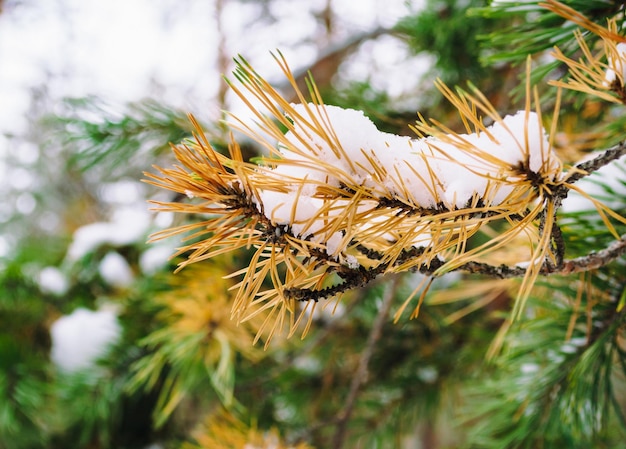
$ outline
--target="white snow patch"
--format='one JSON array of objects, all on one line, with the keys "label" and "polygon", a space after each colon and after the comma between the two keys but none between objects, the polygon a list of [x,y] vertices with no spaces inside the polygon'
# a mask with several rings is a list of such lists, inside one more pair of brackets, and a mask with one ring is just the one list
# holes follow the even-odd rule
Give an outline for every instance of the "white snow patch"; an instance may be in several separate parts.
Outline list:
[{"label": "white snow patch", "polygon": [[345,263],[349,268],[354,269],[358,268],[359,266],[359,264],[357,258],[353,255],[347,255],[345,258]]},{"label": "white snow patch", "polygon": [[570,343],[566,343],[562,345],[561,344],[560,351],[561,352],[565,354],[573,354],[577,352],[578,350],[577,346]]},{"label": "white snow patch", "polygon": [[517,11],[528,11],[537,10],[537,4],[536,0],[492,0],[491,5],[493,7],[502,7],[507,6],[508,11]]},{"label": "white snow patch", "polygon": [[50,332],[52,341],[51,356],[53,363],[62,370],[68,372],[74,372],[92,367],[96,360],[106,354],[108,348],[120,338],[122,329],[113,310],[103,309],[96,311],[80,308],[69,314],[60,318],[51,325]]},{"label": "white snow patch", "polygon": [[[443,201],[448,208],[464,208],[476,194],[489,204],[498,205],[515,189],[517,179],[499,183],[493,181],[503,178],[503,172],[525,164],[530,171],[541,173],[551,172],[560,166],[560,162],[551,150],[546,133],[536,113],[523,111],[504,117],[479,134],[459,134],[440,139],[435,138],[415,139],[382,132],[360,111],[331,106],[293,104],[293,128],[277,146],[286,161],[270,171],[270,175],[290,186],[290,191],[261,190],[259,194],[259,209],[277,225],[290,225],[295,234],[304,237],[314,234],[314,241],[325,243],[329,254],[336,256],[343,251],[341,234],[323,232],[324,222],[341,213],[342,201],[333,202],[314,197],[318,185],[338,186],[345,183],[370,187],[382,195],[393,195],[425,208],[433,208]],[[431,237],[425,233],[414,246],[427,245]],[[391,230],[387,237],[390,241],[396,239]]]},{"label": "white snow patch", "polygon": [[309,355],[302,355],[296,357],[293,361],[293,366],[297,369],[308,374],[319,373],[323,366],[319,359],[313,356]]},{"label": "white snow patch", "polygon": [[524,374],[531,374],[535,373],[539,371],[540,367],[538,364],[534,363],[523,363],[520,368],[521,373]]},{"label": "white snow patch", "polygon": [[5,257],[9,254],[9,251],[11,246],[8,239],[2,236],[0,236],[0,258]]},{"label": "white snow patch", "polygon": [[151,275],[155,273],[166,265],[175,250],[174,245],[168,241],[161,241],[152,245],[141,254],[139,260],[139,266],[142,272],[146,275]]},{"label": "white snow patch", "polygon": [[50,293],[59,296],[63,295],[68,291],[69,283],[65,274],[55,267],[50,266],[42,269],[37,276],[37,281],[41,290],[46,293]]},{"label": "white snow patch", "polygon": [[130,286],[134,280],[134,275],[126,259],[117,252],[111,251],[105,255],[99,265],[99,272],[104,281],[112,286],[121,288]]},{"label": "white snow patch", "polygon": [[37,202],[34,196],[29,192],[22,192],[17,198],[15,203],[15,207],[18,212],[24,215],[28,215],[34,211],[37,205]]},{"label": "white snow patch", "polygon": [[114,182],[101,184],[98,190],[100,197],[106,202],[111,204],[130,205],[135,204],[143,199],[145,189],[143,184],[132,180],[122,180]]},{"label": "white snow patch", "polygon": [[154,225],[158,228],[162,229],[170,227],[174,221],[174,212],[169,212],[161,211],[156,213],[154,217]]},{"label": "white snow patch", "polygon": [[418,369],[416,373],[419,379],[428,384],[433,384],[438,378],[438,372],[435,366],[426,366]]},{"label": "white snow patch", "polygon": [[150,223],[150,217],[146,210],[127,207],[116,210],[110,222],[99,222],[93,223],[80,227],[75,231],[73,240],[68,250],[67,257],[69,261],[75,261],[104,244],[110,244],[114,246],[121,246],[131,244],[143,240],[148,231]]},{"label": "white snow patch", "polygon": [[[626,207],[626,157],[623,157],[602,167],[595,172],[577,182],[576,185],[587,194],[593,198],[602,202],[613,210]],[[561,211],[568,213],[572,213],[596,209],[593,202],[579,193],[572,190],[563,201]],[[595,154],[589,157],[595,157]]]},{"label": "white snow patch", "polygon": [[583,347],[587,345],[588,343],[588,338],[586,337],[574,337],[569,340],[568,343],[577,347]]}]

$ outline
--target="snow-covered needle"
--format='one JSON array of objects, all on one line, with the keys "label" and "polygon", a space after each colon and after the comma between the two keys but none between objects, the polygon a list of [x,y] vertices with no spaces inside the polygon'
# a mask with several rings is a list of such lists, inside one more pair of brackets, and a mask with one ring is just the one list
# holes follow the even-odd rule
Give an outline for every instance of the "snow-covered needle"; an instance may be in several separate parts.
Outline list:
[{"label": "snow-covered needle", "polygon": [[[434,277],[462,266],[525,236],[528,242],[528,268],[518,312],[543,263],[558,264],[563,254],[554,254],[554,192],[565,184],[560,161],[552,150],[551,138],[543,127],[540,109],[531,110],[531,99],[538,96],[527,86],[528,101],[524,110],[502,118],[478,90],[454,92],[439,82],[438,87],[459,111],[467,128],[466,135],[453,132],[438,121],[422,119],[415,125],[416,139],[382,132],[361,112],[324,104],[313,80],[309,80],[310,100],[300,92],[283,56],[275,57],[301,103],[289,103],[243,59],[239,59],[231,89],[250,107],[255,122],[230,115],[228,126],[247,134],[270,153],[255,164],[243,161],[237,142],[231,142],[229,157],[216,152],[195,120],[195,139],[173,147],[181,166],[148,175],[151,183],[178,193],[184,202],[156,203],[161,209],[204,216],[202,221],[160,232],[152,238],[157,239],[185,233],[189,243],[178,251],[188,255],[180,267],[244,248],[252,249],[248,265],[230,276],[238,278],[231,316],[241,323],[261,314],[265,317],[260,332],[269,338],[284,327],[292,334],[306,318],[310,322],[316,301],[366,284],[381,274],[419,270]],[[476,248],[467,242],[482,226],[497,221],[502,232]],[[493,124],[485,126],[483,117],[487,117]],[[303,301],[309,301],[313,306],[301,307]]]}]

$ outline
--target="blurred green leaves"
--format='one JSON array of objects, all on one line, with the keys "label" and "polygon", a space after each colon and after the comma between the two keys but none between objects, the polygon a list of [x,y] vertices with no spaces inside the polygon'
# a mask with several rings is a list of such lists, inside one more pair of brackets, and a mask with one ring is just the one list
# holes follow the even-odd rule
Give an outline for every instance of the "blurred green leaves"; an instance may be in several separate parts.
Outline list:
[{"label": "blurred green leaves", "polygon": [[[587,316],[563,304],[558,308],[544,299],[534,303],[535,313],[543,315],[515,325],[508,335],[503,354],[494,360],[492,367],[482,377],[471,380],[467,391],[466,418],[471,422],[468,447],[485,448],[503,448],[562,447],[581,448],[596,447],[619,448],[626,436],[623,405],[617,398],[625,391],[626,367],[623,363],[624,351],[620,343],[620,330],[624,325],[624,313],[615,314],[614,304],[603,304],[593,309],[593,335],[585,332]],[[566,339],[570,319],[578,313],[578,319],[571,338]]]},{"label": "blurred green leaves", "polygon": [[408,37],[409,43],[415,52],[427,52],[435,55],[435,66],[439,77],[448,84],[455,84],[468,81],[475,81],[487,75],[487,68],[481,65],[481,58],[484,51],[478,39],[478,35],[497,26],[495,22],[489,21],[482,16],[467,14],[472,8],[486,5],[484,0],[472,0],[468,2],[459,2],[455,0],[428,0],[423,11],[405,18],[396,25],[395,29]]},{"label": "blurred green leaves", "polygon": [[52,132],[56,145],[60,144],[68,148],[70,166],[82,171],[97,169],[102,179],[113,180],[122,176],[136,175],[129,168],[140,169],[147,160],[153,160],[169,150],[169,143],[177,143],[190,135],[191,127],[186,112],[172,108],[150,99],[128,104],[123,114],[116,112],[101,100],[93,97],[66,99],[62,114],[48,115],[43,122]]}]

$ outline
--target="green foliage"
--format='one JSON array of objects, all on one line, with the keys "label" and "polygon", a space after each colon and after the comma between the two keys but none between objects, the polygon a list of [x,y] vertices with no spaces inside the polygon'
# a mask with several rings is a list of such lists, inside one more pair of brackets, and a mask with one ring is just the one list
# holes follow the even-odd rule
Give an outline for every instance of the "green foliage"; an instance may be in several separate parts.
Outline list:
[{"label": "green foliage", "polygon": [[13,363],[10,369],[4,366],[0,372],[0,434],[3,438],[0,442],[0,449],[25,449],[42,447],[46,439],[46,427],[51,423],[46,421],[52,417],[48,405],[51,398],[49,391],[50,386],[48,378],[41,372],[40,363],[27,363],[23,360],[16,360],[19,356],[6,349],[7,342],[0,341],[0,355]]},{"label": "green foliage", "polygon": [[[503,354],[493,362],[490,370],[469,382],[467,417],[472,422],[468,447],[485,448],[586,447],[620,447],[626,436],[623,405],[615,397],[624,391],[626,370],[620,334],[625,318],[623,313],[616,314],[614,301],[594,307],[593,316],[589,316],[567,304],[550,302],[540,299],[532,306],[535,317],[515,325],[508,335]],[[578,313],[571,337],[567,339],[568,329]],[[590,335],[587,328],[590,324],[593,328]],[[567,289],[567,284],[563,283],[560,289]]]},{"label": "green foliage", "polygon": [[[471,14],[496,21],[501,25],[489,33],[482,31],[480,39],[488,50],[482,56],[485,64],[490,65],[503,63],[524,64],[528,55],[537,56],[557,46],[568,56],[575,54],[577,48],[573,39],[573,32],[581,27],[539,5],[539,1],[494,2],[488,7],[474,9]],[[597,24],[605,25],[608,18],[615,17],[623,6],[621,2],[606,0],[564,0],[563,3],[571,7]],[[545,79],[561,65],[557,60],[556,61],[539,62],[532,72],[532,82],[537,83]],[[585,38],[591,49],[599,37],[590,33],[585,33]],[[618,26],[621,30],[624,25],[624,17],[622,13]]]},{"label": "green foliage", "polygon": [[[482,363],[485,348],[480,344],[490,333],[480,327],[493,322],[486,311],[475,314],[462,326],[445,324],[446,316],[458,309],[459,303],[441,307],[425,307],[418,320],[385,323],[382,340],[373,353],[367,383],[358,399],[349,427],[345,447],[374,447],[400,443],[403,438],[408,438],[417,422],[432,428],[455,407],[454,391],[466,372],[471,372]],[[244,366],[239,367],[235,395],[264,428],[275,425],[310,442],[316,447],[331,447],[339,410],[343,409],[353,378],[356,374],[359,357],[379,310],[382,284],[344,299],[340,317],[316,320],[310,334],[303,342],[291,341],[284,351],[277,351],[251,371]],[[406,287],[398,292],[394,304],[397,309],[412,288],[408,286],[415,279],[406,279]],[[453,431],[444,438],[451,444],[460,442]]]},{"label": "green foliage", "polygon": [[[143,357],[134,363],[132,368],[134,375],[127,388],[132,392],[142,389],[146,391],[159,391],[159,397],[153,413],[155,427],[162,427],[175,410],[183,401],[201,392],[204,399],[212,399],[206,394],[213,389],[211,381],[212,367],[207,367],[202,359],[198,357],[198,349],[202,347],[204,335],[200,333],[182,338],[172,339],[168,329],[164,328],[149,335],[141,343],[147,346],[149,350]],[[231,380],[230,385],[219,385],[225,389],[219,392],[228,395],[228,389],[232,390],[232,367],[229,371]]]},{"label": "green foliage", "polygon": [[44,325],[47,309],[46,304],[40,300],[40,293],[34,284],[22,275],[19,266],[11,265],[0,276],[0,364],[0,440],[0,449],[22,449],[38,447],[45,442],[45,429],[52,414],[49,406],[51,397],[51,379],[47,369],[47,355],[49,348],[49,336]]},{"label": "green foliage", "polygon": [[149,99],[127,105],[127,110],[122,114],[117,113],[97,98],[67,98],[64,109],[65,113],[46,117],[43,124],[50,129],[56,144],[61,144],[69,150],[69,166],[83,171],[97,169],[103,179],[110,180],[129,175],[129,167],[134,166],[139,168],[138,160],[154,159],[169,150],[169,144],[179,142],[190,135],[191,130],[186,114],[182,111],[167,107],[155,101]]},{"label": "green foliage", "polygon": [[143,354],[131,364],[131,378],[126,388],[132,393],[140,391],[152,392],[159,396],[153,411],[154,425],[159,428],[166,424],[176,410],[180,410],[185,403],[196,403],[197,407],[218,400],[227,408],[241,411],[241,407],[234,397],[236,360],[240,357],[256,360],[261,354],[260,350],[252,346],[253,336],[248,323],[238,325],[230,319],[227,289],[228,285],[221,277],[221,269],[229,264],[210,266],[206,268],[193,268],[182,274],[177,286],[171,286],[155,294],[153,299],[144,303],[152,302],[156,315],[156,327],[137,342]]},{"label": "green foliage", "polygon": [[487,74],[487,69],[481,65],[480,59],[484,51],[478,40],[478,34],[492,28],[495,24],[478,15],[469,15],[468,11],[472,8],[486,5],[484,0],[472,0],[468,2],[459,2],[455,0],[428,0],[422,12],[405,18],[396,25],[396,30],[406,35],[412,48],[417,52],[428,52],[436,56],[435,64],[438,74],[446,83],[455,84],[462,82],[478,80]]},{"label": "green foliage", "polygon": [[130,382],[130,371],[128,354],[136,348],[126,346],[121,358],[116,360],[116,366],[112,366],[112,357],[94,370],[82,371],[71,373],[58,373],[55,395],[55,404],[57,412],[62,416],[62,424],[51,437],[55,447],[65,446],[69,440],[74,448],[106,447],[117,448],[136,448],[148,445],[156,437],[151,415],[156,403],[156,394],[150,391],[129,393],[127,387]]}]

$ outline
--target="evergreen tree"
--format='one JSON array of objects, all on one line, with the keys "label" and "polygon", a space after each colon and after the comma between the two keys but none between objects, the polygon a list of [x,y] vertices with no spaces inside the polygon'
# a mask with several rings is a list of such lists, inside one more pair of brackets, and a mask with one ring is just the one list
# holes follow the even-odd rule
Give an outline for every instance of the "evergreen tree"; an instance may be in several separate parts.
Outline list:
[{"label": "evergreen tree", "polygon": [[[130,104],[123,116],[113,115],[98,99],[73,100],[71,113],[45,116],[33,125],[31,140],[58,165],[31,165],[43,182],[31,193],[42,206],[27,220],[17,215],[5,221],[16,251],[0,260],[0,448],[403,448],[621,448],[626,437],[626,266],[626,164],[625,160],[626,48],[624,3],[606,0],[460,2],[429,0],[424,9],[406,16],[391,30],[374,30],[322,54],[307,75],[292,72],[288,59],[278,52],[273,56],[285,79],[278,89],[240,55],[225,85],[248,106],[252,117],[227,115],[223,123],[207,123],[153,100]],[[366,82],[332,83],[343,61],[366,41],[388,34],[405,39],[418,56],[429,51],[438,61],[415,88],[433,85],[421,98],[419,115],[406,111],[406,104]],[[62,232],[43,232],[47,208],[61,215]],[[330,1],[321,18],[333,19]]]}]

